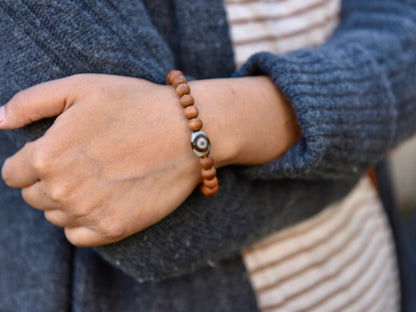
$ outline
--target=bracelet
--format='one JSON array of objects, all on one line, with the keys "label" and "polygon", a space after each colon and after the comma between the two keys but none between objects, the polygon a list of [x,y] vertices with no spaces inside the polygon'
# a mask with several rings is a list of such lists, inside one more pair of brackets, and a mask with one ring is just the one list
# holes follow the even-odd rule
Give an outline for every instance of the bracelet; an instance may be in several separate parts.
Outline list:
[{"label": "bracelet", "polygon": [[191,145],[194,152],[200,158],[201,174],[203,181],[200,187],[200,191],[206,196],[213,196],[218,192],[219,186],[213,159],[209,155],[211,148],[210,140],[206,134],[201,130],[203,124],[200,118],[198,118],[199,112],[194,103],[194,99],[190,94],[190,88],[184,75],[180,70],[171,70],[167,76],[167,84],[172,85],[175,89],[176,93],[179,97],[180,103],[184,109],[184,114],[188,121],[188,128],[192,131],[191,138]]}]

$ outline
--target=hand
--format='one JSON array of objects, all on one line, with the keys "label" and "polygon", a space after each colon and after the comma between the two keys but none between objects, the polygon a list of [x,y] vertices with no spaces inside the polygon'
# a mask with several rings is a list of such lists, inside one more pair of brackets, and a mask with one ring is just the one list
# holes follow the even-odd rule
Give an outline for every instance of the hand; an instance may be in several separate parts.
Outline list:
[{"label": "hand", "polygon": [[[190,194],[201,181],[199,162],[189,145],[190,134],[182,108],[172,87],[157,85],[140,79],[105,75],[86,74],[74,76],[41,84],[20,92],[2,108],[4,117],[0,119],[0,129],[18,128],[42,118],[58,116],[51,128],[40,139],[27,144],[3,165],[2,177],[9,186],[22,189],[22,196],[28,204],[43,211],[47,220],[56,225],[64,228],[68,240],[75,245],[84,247],[101,245],[115,242],[135,233],[159,221],[179,206]],[[204,124],[203,128],[213,143],[211,153],[217,168],[231,164],[254,165],[270,161],[282,154],[300,137],[300,131],[291,107],[268,77],[250,77],[244,78],[202,80],[189,83]]]},{"label": "hand", "polygon": [[200,178],[199,162],[189,145],[190,133],[184,120],[182,109],[172,88],[158,85],[139,79],[102,75],[79,75],[38,85],[16,95],[5,107],[5,118],[0,127],[5,128],[15,128],[43,118],[59,115],[51,128],[39,139],[26,145],[15,155],[5,162],[2,172],[3,179],[11,187],[22,188],[22,196],[28,204],[43,211],[47,220],[56,225],[64,227],[68,240],[78,246],[95,246],[114,242],[139,231],[160,220],[180,205],[198,185]]}]

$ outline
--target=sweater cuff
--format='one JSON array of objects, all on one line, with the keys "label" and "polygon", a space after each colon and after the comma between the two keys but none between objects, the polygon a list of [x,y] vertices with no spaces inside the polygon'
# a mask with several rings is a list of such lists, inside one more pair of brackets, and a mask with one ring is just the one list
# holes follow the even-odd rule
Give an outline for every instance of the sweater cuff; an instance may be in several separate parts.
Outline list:
[{"label": "sweater cuff", "polygon": [[244,174],[253,179],[268,179],[285,177],[322,178],[336,179],[354,175],[368,167],[370,163],[382,158],[386,150],[386,145],[391,145],[395,124],[394,96],[389,85],[388,80],[377,62],[358,44],[340,45],[329,43],[315,48],[302,50],[280,55],[261,53],[252,56],[234,76],[268,75],[285,95],[292,105],[302,130],[302,138],[281,157],[265,165],[246,168]]}]

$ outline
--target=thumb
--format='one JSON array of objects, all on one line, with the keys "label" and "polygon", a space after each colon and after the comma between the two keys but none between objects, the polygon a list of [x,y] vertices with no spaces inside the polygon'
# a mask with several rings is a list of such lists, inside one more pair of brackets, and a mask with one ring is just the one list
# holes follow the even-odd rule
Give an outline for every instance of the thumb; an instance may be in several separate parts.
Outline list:
[{"label": "thumb", "polygon": [[74,80],[69,77],[39,84],[19,92],[6,104],[0,107],[0,129],[13,129],[22,127],[31,123],[45,118],[57,116],[73,104],[73,90],[77,90],[75,88]]}]

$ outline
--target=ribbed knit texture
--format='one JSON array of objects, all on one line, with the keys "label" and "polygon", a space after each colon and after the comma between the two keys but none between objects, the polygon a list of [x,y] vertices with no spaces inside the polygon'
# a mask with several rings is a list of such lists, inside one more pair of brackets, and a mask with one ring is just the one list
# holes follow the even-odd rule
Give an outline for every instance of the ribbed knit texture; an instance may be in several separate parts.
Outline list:
[{"label": "ribbed knit texture", "polygon": [[[11,236],[8,223],[0,227],[1,259],[18,259],[0,263],[0,311],[19,311],[17,303],[24,299],[26,306],[45,307],[40,311],[66,311],[68,300],[72,301],[73,311],[106,311],[101,307],[108,307],[109,311],[212,311],[213,305],[217,311],[252,311],[257,309],[240,258],[234,256],[241,248],[270,233],[313,215],[328,204],[346,194],[366,167],[383,156],[384,152],[416,131],[411,121],[415,114],[415,73],[416,51],[412,46],[416,39],[415,7],[402,1],[362,0],[345,2],[343,24],[330,43],[322,47],[277,56],[262,54],[255,56],[239,74],[244,75],[268,73],[292,102],[303,130],[305,138],[284,156],[270,164],[254,168],[231,167],[220,170],[221,192],[212,199],[206,199],[196,192],[175,212],[154,226],[121,242],[97,249],[112,265],[104,263],[94,250],[75,251],[71,259],[72,248],[62,241],[62,231],[39,220],[35,227],[25,226],[28,220],[19,219],[20,214],[39,215],[24,206],[17,196],[3,197],[0,219],[24,224]],[[136,76],[162,83],[168,70],[177,67],[197,78],[231,75],[233,70],[232,52],[223,8],[219,0],[200,0],[191,2],[183,0],[113,1],[104,0],[93,4],[89,1],[5,0],[0,2],[0,97],[3,104],[17,91],[43,81],[83,72],[97,72]],[[37,137],[47,128],[48,124],[40,123],[18,132],[12,137],[20,145]],[[38,290],[23,284],[8,288],[11,276],[39,278],[40,267],[42,273]],[[46,254],[51,265],[33,264],[30,259],[41,259]],[[29,241],[38,234],[40,240],[38,248],[29,248]],[[157,283],[149,281],[184,274],[191,274]],[[70,279],[65,264],[75,262]],[[208,295],[197,296],[195,290],[200,288]],[[55,291],[48,291],[51,284],[58,285]],[[118,268],[128,273],[130,278],[120,272]],[[149,282],[140,285],[136,279]],[[300,177],[308,179],[283,179]]]},{"label": "ribbed knit texture", "polygon": [[384,156],[388,150],[405,138],[415,132],[416,98],[415,80],[416,76],[415,56],[416,40],[416,21],[415,2],[382,0],[372,1],[344,1],[342,12],[342,23],[339,29],[328,43],[313,49],[306,49],[281,55],[262,53],[253,56],[244,66],[237,75],[248,75],[267,74],[273,79],[290,101],[296,113],[304,138],[278,160],[265,166],[249,169],[246,176],[252,178],[300,177],[304,178],[323,177],[334,179],[342,178],[361,171]]}]

